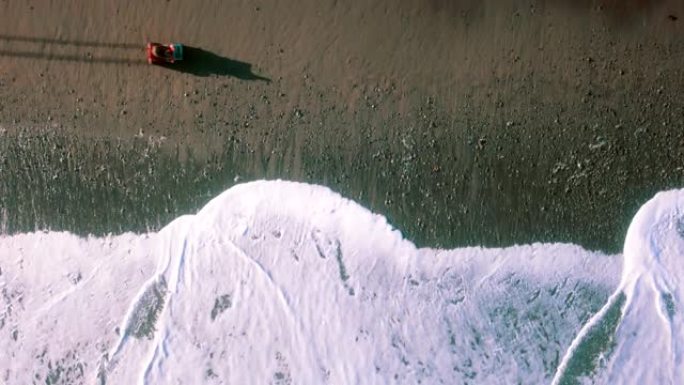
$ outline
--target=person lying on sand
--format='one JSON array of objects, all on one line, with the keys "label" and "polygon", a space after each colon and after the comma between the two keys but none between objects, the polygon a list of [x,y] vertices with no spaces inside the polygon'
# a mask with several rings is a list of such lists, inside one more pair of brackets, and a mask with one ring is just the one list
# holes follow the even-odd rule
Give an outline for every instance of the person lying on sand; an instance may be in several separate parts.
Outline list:
[{"label": "person lying on sand", "polygon": [[153,53],[156,57],[163,58],[169,58],[171,57],[171,53],[168,47],[162,46],[154,46],[153,49]]}]

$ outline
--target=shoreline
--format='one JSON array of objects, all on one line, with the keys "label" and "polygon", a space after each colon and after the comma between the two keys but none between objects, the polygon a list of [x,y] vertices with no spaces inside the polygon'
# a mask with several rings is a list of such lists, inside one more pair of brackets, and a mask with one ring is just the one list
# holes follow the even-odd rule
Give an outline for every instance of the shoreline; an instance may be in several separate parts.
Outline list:
[{"label": "shoreline", "polygon": [[[190,213],[235,182],[277,178],[324,185],[382,215],[418,246],[449,247],[469,245],[501,246],[534,242],[569,242],[611,253],[621,250],[625,230],[637,208],[658,191],[684,186],[684,67],[684,4],[676,0],[620,3],[629,5],[612,9],[608,3],[581,2],[576,8],[561,1],[517,1],[503,6],[493,0],[452,3],[405,1],[395,7],[379,0],[352,5],[311,1],[292,11],[271,0],[218,5],[210,1],[95,4],[75,0],[65,5],[9,3],[0,4],[0,101],[0,212],[6,212],[9,233],[45,228],[68,230],[81,234],[157,229],[180,214]],[[204,73],[145,65],[142,48],[151,39],[180,41],[200,48],[213,63]],[[189,15],[185,23],[168,23],[179,12]],[[250,75],[267,77],[270,81],[250,80]],[[159,17],[150,21],[145,15],[153,11]]]}]

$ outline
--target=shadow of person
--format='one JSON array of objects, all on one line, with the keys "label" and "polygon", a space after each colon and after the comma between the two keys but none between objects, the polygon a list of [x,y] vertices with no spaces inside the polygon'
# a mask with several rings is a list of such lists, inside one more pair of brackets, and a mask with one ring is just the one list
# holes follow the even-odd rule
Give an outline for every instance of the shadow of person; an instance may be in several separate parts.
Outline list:
[{"label": "shadow of person", "polygon": [[230,76],[244,80],[258,80],[270,82],[270,79],[256,74],[252,71],[252,65],[248,63],[220,56],[200,48],[183,45],[183,60],[177,62],[173,64],[163,64],[166,68],[203,77],[214,75],[219,76]]}]

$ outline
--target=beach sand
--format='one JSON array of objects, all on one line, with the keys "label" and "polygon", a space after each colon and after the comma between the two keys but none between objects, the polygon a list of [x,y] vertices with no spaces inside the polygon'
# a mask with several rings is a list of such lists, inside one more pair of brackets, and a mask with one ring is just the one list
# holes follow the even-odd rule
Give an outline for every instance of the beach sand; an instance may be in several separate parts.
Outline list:
[{"label": "beach sand", "polygon": [[[194,212],[213,196],[237,182],[262,178],[279,178],[323,184],[385,216],[409,238],[424,246],[499,245],[560,240],[610,252],[617,251],[634,211],[656,191],[684,186],[684,3],[679,0],[571,1],[372,0],[360,2],[316,1],[121,1],[113,2],[0,0],[0,230],[10,233],[40,229],[69,230],[80,234],[156,230],[180,214]],[[143,47],[147,41],[181,42],[195,49],[179,69],[147,65]]]}]

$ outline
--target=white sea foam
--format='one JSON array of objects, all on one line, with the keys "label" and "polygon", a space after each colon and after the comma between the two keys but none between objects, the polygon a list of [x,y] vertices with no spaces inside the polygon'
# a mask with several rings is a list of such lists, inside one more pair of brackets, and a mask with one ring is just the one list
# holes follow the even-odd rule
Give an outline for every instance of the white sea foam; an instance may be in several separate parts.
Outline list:
[{"label": "white sea foam", "polygon": [[[565,357],[554,380],[554,384],[579,382],[617,384],[684,384],[684,319],[681,314],[684,291],[680,285],[684,272],[684,190],[661,192],[640,208],[628,229],[624,249],[624,266],[620,284],[603,309],[588,322],[579,333]],[[611,332],[605,335],[605,349],[596,351],[597,357],[577,357],[578,348],[590,338],[591,331],[603,327]],[[582,374],[579,378],[572,378],[572,362],[579,360],[589,361],[595,360],[600,364],[591,375]],[[607,316],[608,310],[615,305],[616,317]]]},{"label": "white sea foam", "polygon": [[[239,184],[213,200],[196,215],[180,217],[158,233],[82,239],[66,233],[35,233],[0,238],[0,347],[0,381],[7,384],[50,383],[162,384],[285,383],[317,384],[464,383],[493,384],[548,383],[555,377],[571,382],[577,378],[562,376],[582,338],[601,317],[594,317],[614,292],[627,294],[619,325],[612,335],[618,343],[586,378],[605,378],[611,383],[628,383],[630,378],[681,379],[681,337],[677,257],[682,254],[681,225],[660,220],[665,217],[680,218],[671,201],[681,202],[682,191],[659,196],[641,210],[628,234],[624,270],[621,255],[610,256],[565,244],[532,244],[501,249],[465,248],[452,250],[418,249],[381,217],[323,187],[280,181]],[[629,333],[636,332],[654,346],[667,348],[668,357],[648,366],[639,364]],[[643,254],[649,247],[645,239],[656,245],[659,253]]]}]

